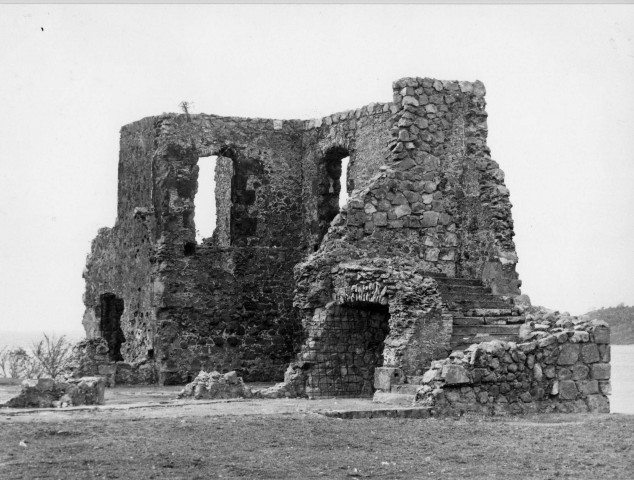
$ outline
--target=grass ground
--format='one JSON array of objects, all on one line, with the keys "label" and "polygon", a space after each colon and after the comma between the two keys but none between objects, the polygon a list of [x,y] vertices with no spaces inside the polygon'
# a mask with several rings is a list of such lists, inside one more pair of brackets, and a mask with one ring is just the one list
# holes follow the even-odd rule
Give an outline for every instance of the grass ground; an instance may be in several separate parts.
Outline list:
[{"label": "grass ground", "polygon": [[296,413],[284,415],[194,416],[175,408],[159,418],[150,418],[141,414],[128,414],[122,418],[97,412],[89,412],[78,417],[40,416],[33,422],[17,417],[5,417],[0,424],[0,479],[89,479],[93,478],[126,479],[194,479],[198,478],[291,479],[325,478],[440,479],[492,478],[509,479],[634,479],[634,415],[549,415],[503,418],[464,417],[456,419],[391,419],[345,420],[329,418],[313,413]]}]

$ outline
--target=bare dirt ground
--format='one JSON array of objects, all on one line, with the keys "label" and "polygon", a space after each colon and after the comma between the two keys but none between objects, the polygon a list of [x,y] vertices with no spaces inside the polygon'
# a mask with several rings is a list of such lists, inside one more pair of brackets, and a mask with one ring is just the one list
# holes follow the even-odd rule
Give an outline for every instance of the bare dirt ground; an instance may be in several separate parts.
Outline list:
[{"label": "bare dirt ground", "polygon": [[259,400],[217,401],[173,400],[178,387],[136,387],[108,389],[108,406],[86,408],[31,411],[0,409],[0,479],[88,479],[92,478],[149,479],[243,478],[248,479],[294,479],[313,478],[456,479],[477,478],[524,479],[592,479],[605,478],[632,479],[634,475],[634,415],[553,415],[487,418],[477,417],[413,419],[374,419],[342,420],[323,416],[318,413],[333,410],[354,410],[375,409],[377,405],[368,400]]}]

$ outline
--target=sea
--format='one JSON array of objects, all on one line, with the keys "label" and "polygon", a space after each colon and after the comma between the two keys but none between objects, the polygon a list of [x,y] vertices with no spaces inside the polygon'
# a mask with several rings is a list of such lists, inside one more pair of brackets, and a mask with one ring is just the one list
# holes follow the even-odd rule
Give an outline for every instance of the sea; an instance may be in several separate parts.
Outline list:
[{"label": "sea", "polygon": [[[610,397],[611,413],[634,414],[634,344],[632,345],[611,345],[611,381],[612,393]],[[14,348],[21,347],[28,350],[33,344],[43,338],[42,331],[0,331],[0,351],[5,347]],[[57,337],[65,335],[68,340],[74,343],[84,338],[84,330],[71,330],[67,331],[46,332],[49,336],[53,334]]]}]

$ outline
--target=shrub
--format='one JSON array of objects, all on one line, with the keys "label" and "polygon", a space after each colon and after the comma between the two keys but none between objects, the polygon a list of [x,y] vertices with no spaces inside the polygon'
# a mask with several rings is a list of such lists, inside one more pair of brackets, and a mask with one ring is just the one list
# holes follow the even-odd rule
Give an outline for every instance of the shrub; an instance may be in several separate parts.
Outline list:
[{"label": "shrub", "polygon": [[43,334],[44,338],[37,343],[33,344],[32,350],[32,354],[42,373],[52,378],[56,378],[68,368],[71,360],[71,354],[72,344],[63,335],[57,339],[54,334],[50,336]]}]

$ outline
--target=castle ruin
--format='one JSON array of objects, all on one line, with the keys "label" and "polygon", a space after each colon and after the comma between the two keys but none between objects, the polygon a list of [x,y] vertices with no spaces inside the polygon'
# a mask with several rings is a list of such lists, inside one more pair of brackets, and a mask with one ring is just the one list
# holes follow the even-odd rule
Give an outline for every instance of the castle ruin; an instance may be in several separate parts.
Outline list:
[{"label": "castle ruin", "polygon": [[[279,120],[225,117],[201,114],[165,114],[131,123],[121,129],[117,220],[113,228],[102,228],[93,242],[84,275],[86,281],[84,326],[88,338],[106,339],[108,361],[126,373],[129,383],[184,384],[203,370],[236,371],[247,381],[281,380],[289,364],[301,371],[306,393],[311,397],[373,394],[377,368],[390,367],[401,376],[421,376],[434,360],[447,358],[450,352],[486,340],[516,340],[524,318],[513,300],[520,293],[509,192],[504,183],[504,175],[488,149],[484,85],[480,82],[439,81],[427,78],[404,78],[393,83],[393,100],[312,120]],[[200,163],[215,155],[216,226],[212,237],[196,242],[196,198]],[[349,156],[346,185],[341,185],[341,160]],[[342,187],[350,194],[346,206],[339,208],[338,198]]]}]

